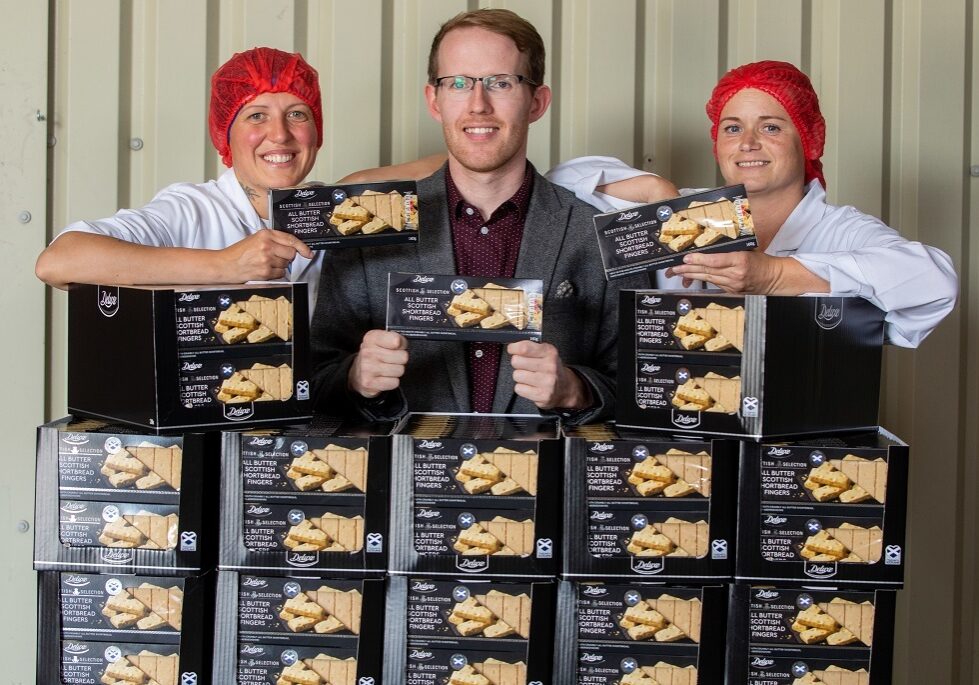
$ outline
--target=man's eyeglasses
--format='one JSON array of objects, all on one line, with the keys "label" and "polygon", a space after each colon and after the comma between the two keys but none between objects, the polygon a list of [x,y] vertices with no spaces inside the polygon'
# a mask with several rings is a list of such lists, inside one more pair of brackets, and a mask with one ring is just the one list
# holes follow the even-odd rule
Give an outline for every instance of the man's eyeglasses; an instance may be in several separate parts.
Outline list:
[{"label": "man's eyeglasses", "polygon": [[508,96],[516,92],[518,87],[522,82],[534,87],[540,85],[523,76],[511,74],[498,74],[482,77],[474,77],[462,75],[443,76],[434,79],[433,84],[436,88],[440,88],[449,95],[465,96],[473,91],[477,82],[482,82],[484,92],[492,96]]}]

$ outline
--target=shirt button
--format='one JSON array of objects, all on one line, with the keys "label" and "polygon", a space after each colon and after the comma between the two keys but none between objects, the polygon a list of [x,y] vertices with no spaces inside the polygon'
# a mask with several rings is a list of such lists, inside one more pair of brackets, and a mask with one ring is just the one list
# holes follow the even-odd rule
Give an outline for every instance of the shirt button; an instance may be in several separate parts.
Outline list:
[{"label": "shirt button", "polygon": [[483,356],[483,350],[479,349],[477,349],[474,354],[476,358],[482,358]]},{"label": "shirt button", "polygon": [[473,208],[469,207],[465,209],[467,216],[471,216],[475,213],[474,212]]},{"label": "shirt button", "polygon": [[489,233],[489,228],[485,226],[484,226],[480,228],[480,233],[483,235],[485,235]]}]

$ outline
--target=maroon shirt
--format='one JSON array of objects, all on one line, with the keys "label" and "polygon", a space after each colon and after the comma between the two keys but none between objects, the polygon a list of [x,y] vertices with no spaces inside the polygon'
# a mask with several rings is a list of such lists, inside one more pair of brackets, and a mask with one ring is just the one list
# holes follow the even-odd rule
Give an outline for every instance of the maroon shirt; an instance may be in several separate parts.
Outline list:
[{"label": "maroon shirt", "polygon": [[[523,182],[514,195],[495,210],[489,220],[484,221],[478,209],[466,202],[455,185],[448,170],[445,177],[456,270],[459,275],[492,278],[514,278],[533,181],[533,175],[528,164]],[[476,412],[491,412],[503,346],[499,343],[467,343],[472,410]]]}]

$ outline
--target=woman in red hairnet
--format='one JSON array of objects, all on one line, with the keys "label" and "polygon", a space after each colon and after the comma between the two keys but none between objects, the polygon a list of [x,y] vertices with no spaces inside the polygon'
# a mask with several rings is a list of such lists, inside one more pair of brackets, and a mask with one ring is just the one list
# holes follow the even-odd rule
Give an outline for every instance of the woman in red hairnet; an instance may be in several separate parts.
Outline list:
[{"label": "woman in red hairnet", "polygon": [[[821,163],[826,127],[809,78],[788,62],[762,61],[732,69],[719,80],[706,107],[718,166],[727,184],[744,184],[749,195],[759,246],[755,251],[709,254],[693,253],[685,256],[684,263],[657,275],[660,287],[688,287],[696,281],[734,293],[785,295],[824,293],[865,297],[886,312],[885,335],[889,343],[915,348],[955,305],[958,280],[949,257],[943,251],[906,239],[876,218],[848,206],[840,207],[827,204]],[[585,158],[565,162],[546,174],[550,180],[575,192],[578,197],[607,211],[661,199],[661,181],[612,158]]]},{"label": "woman in red hairnet", "polygon": [[128,284],[234,283],[288,277],[292,280],[312,281],[310,295],[315,295],[320,261],[305,244],[288,233],[268,230],[268,189],[301,184],[313,165],[322,142],[322,108],[317,72],[298,55],[260,46],[233,56],[212,76],[209,121],[210,138],[228,169],[216,180],[198,184],[180,182],[163,189],[149,204],[137,209],[124,209],[107,219],[75,222],[67,227],[38,258],[35,274],[47,283],[60,288],[74,282]]}]

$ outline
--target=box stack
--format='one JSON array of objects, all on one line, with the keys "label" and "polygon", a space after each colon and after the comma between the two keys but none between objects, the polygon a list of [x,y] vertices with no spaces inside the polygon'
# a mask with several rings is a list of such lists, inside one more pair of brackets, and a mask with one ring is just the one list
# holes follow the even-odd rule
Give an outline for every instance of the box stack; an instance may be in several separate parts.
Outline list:
[{"label": "box stack", "polygon": [[389,438],[378,435],[390,431],[391,425],[356,426],[319,416],[312,423],[269,430],[224,433],[222,450],[221,533],[217,594],[215,669],[217,682],[275,685],[280,683],[323,684],[381,682],[381,651],[384,644],[390,462]]},{"label": "box stack", "polygon": [[[716,494],[721,462],[717,436],[739,439],[723,458],[739,463],[730,466],[737,525],[736,544],[729,548],[726,682],[751,685],[889,684],[893,649],[894,591],[903,585],[908,445],[876,425],[884,314],[860,298],[729,296],[656,291],[621,291],[617,432],[642,431],[647,442],[651,431],[672,440],[711,440],[714,450],[692,449],[684,451],[710,454]],[[664,441],[655,460],[667,470],[655,471],[623,462],[602,472],[598,458],[569,446],[569,463],[584,461],[587,476],[573,493],[586,500],[589,519],[601,510],[596,490],[623,494],[627,487],[687,492],[691,473],[681,474],[669,462],[684,448]],[[658,576],[672,582],[677,563],[669,557],[681,548],[662,525],[646,539],[638,528],[650,515],[635,517],[627,552],[655,557]],[[658,683],[655,673],[630,660],[612,683]],[[581,514],[565,520],[571,534],[581,534],[584,518]],[[647,485],[643,475],[677,479]],[[596,441],[607,428],[587,427]],[[634,460],[644,465],[647,444]],[[600,524],[588,521],[588,531],[601,531]],[[593,569],[610,560],[590,559]],[[614,530],[609,539],[622,538],[622,531]],[[687,496],[703,496],[703,487]]]}]

